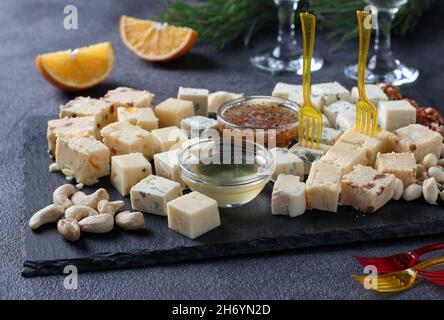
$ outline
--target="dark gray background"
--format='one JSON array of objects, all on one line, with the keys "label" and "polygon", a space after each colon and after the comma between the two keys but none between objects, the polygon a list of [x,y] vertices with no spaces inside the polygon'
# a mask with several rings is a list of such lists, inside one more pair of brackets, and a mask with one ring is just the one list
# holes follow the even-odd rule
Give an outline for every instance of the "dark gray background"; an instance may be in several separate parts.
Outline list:
[{"label": "dark gray background", "polygon": [[[156,93],[156,101],[175,95],[179,85],[206,87],[211,90],[224,90],[239,91],[248,94],[270,94],[276,81],[301,82],[300,77],[290,76],[273,77],[250,67],[248,56],[274,43],[272,32],[257,36],[252,47],[245,50],[239,47],[219,53],[209,46],[200,42],[185,58],[163,65],[153,65],[140,60],[123,47],[118,34],[118,18],[122,14],[144,18],[153,17],[162,11],[164,1],[133,0],[129,1],[74,1],[2,0],[0,4],[0,75],[2,115],[0,122],[1,145],[0,164],[0,298],[76,299],[125,298],[192,298],[199,299],[214,298],[341,299],[443,299],[444,289],[425,284],[407,292],[395,295],[381,295],[366,291],[352,280],[351,274],[362,272],[362,268],[353,260],[352,255],[384,255],[408,250],[431,242],[444,241],[444,235],[392,241],[375,242],[225,259],[164,265],[141,269],[83,274],[79,275],[79,289],[70,291],[63,288],[63,277],[52,277],[25,279],[20,276],[23,261],[22,252],[23,200],[23,160],[19,152],[23,143],[21,132],[25,118],[40,115],[56,115],[58,105],[75,96],[61,92],[47,84],[35,70],[34,59],[37,54],[67,48],[73,48],[101,41],[112,41],[116,52],[116,69],[105,83],[85,94],[100,97],[110,88],[122,85],[144,88]],[[416,98],[421,104],[440,108],[444,98],[443,77],[444,28],[440,20],[444,5],[437,0],[433,8],[422,21],[422,25],[412,36],[394,40],[394,50],[404,62],[420,67],[421,77],[414,85],[404,87],[402,92]],[[343,77],[343,67],[356,59],[356,46],[353,42],[332,53],[328,50],[335,40],[319,32],[316,48],[326,58],[326,67],[312,77],[314,82],[338,80],[350,88],[354,83]],[[63,8],[67,3],[74,4],[79,8],[79,30],[66,31],[63,27]]]}]

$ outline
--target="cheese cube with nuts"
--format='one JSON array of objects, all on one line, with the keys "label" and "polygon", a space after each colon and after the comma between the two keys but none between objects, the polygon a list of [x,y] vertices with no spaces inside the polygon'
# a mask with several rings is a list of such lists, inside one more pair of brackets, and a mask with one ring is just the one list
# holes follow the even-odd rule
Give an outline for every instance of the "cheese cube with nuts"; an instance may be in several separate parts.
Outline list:
[{"label": "cheese cube with nuts", "polygon": [[312,85],[312,95],[320,97],[323,101],[323,105],[328,105],[333,103],[339,100],[351,100],[350,91],[343,86],[339,83],[335,81],[336,82],[322,83]]},{"label": "cheese cube with nuts", "polygon": [[[376,107],[380,101],[388,101],[389,99],[388,97],[383,90],[381,85],[379,84],[368,84],[365,86],[366,90],[366,94],[368,98]],[[359,91],[357,87],[353,87],[351,93],[351,98],[352,102],[356,103],[359,99]]]},{"label": "cheese cube with nuts", "polygon": [[191,116],[193,117],[186,118],[181,121],[181,128],[188,133],[188,137],[199,137],[200,133],[208,129],[213,129],[217,128],[218,122],[215,120],[207,117],[199,116]]},{"label": "cheese cube with nuts", "polygon": [[336,127],[336,118],[337,118],[339,114],[350,114],[354,115],[354,120],[356,117],[356,105],[348,101],[346,101],[340,100],[328,105],[323,107],[323,112],[324,114],[327,118],[331,126],[332,127]]},{"label": "cheese cube with nuts", "polygon": [[100,140],[100,133],[96,123],[94,117],[82,117],[80,118],[69,118],[49,120],[48,123],[47,135],[48,143],[48,149],[49,153],[53,156],[55,155],[56,141],[58,136],[90,136]]},{"label": "cheese cube with nuts", "polygon": [[412,124],[416,123],[416,110],[414,106],[410,104],[409,100],[399,100],[395,101],[383,101],[379,102],[378,109],[378,115],[379,125],[384,129],[389,131],[393,131],[399,128]]},{"label": "cheese cube with nuts", "polygon": [[125,87],[119,87],[115,89],[108,91],[102,100],[112,103],[116,107],[130,107],[143,108],[152,107],[152,102],[154,98],[154,94],[144,90],[139,90],[131,88]]},{"label": "cheese cube with nuts", "polygon": [[110,174],[110,151],[103,143],[91,137],[58,137],[56,145],[56,163],[59,169],[68,177],[74,177],[78,182],[89,186],[97,183],[99,178]]},{"label": "cheese cube with nuts", "polygon": [[154,130],[151,132],[153,137],[155,148],[155,153],[159,153],[168,151],[179,148],[182,144],[182,143],[188,139],[187,133],[177,127],[173,126]]},{"label": "cheese cube with nuts", "polygon": [[415,155],[416,162],[421,162],[428,153],[433,153],[438,159],[441,153],[442,137],[438,132],[432,130],[427,127],[420,124],[411,124],[409,125],[398,129],[394,131],[391,137],[394,151],[399,153],[404,152],[411,152]]},{"label": "cheese cube with nuts", "polygon": [[154,175],[149,175],[134,186],[130,190],[131,205],[134,210],[138,210],[145,212],[163,216],[167,216],[167,202],[173,200],[182,195],[182,189],[179,183],[170,180],[165,178]]},{"label": "cheese cube with nuts", "polygon": [[355,145],[339,141],[334,145],[332,146],[320,160],[321,163],[329,164],[338,167],[340,170],[342,175],[346,174],[352,171],[353,167],[358,164],[362,164],[366,165],[368,162],[366,149],[357,145]]},{"label": "cheese cube with nuts", "polygon": [[156,175],[175,181],[181,184],[181,188],[185,188],[186,185],[181,178],[179,170],[178,154],[180,153],[180,149],[173,150],[155,154],[154,157],[154,166],[155,164]]},{"label": "cheese cube with nuts", "polygon": [[357,210],[358,210],[368,213],[372,213],[376,211],[392,199],[394,191],[396,177],[392,174],[380,173],[370,167],[367,166],[357,165],[352,172],[342,177],[341,186],[341,205],[350,205]]},{"label": "cheese cube with nuts", "polygon": [[377,156],[375,167],[376,170],[381,173],[389,173],[394,175],[403,182],[404,188],[411,184],[416,183],[416,176],[417,168],[416,161],[413,154],[408,152],[406,153],[379,153]]},{"label": "cheese cube with nuts", "polygon": [[153,157],[155,148],[151,133],[141,128],[124,121],[125,122],[118,122],[110,124],[101,130],[101,134],[103,138],[103,141],[111,151],[112,155],[118,155],[141,152],[146,157]]},{"label": "cheese cube with nuts", "polygon": [[287,148],[274,148],[269,151],[273,154],[275,161],[275,170],[272,176],[272,180],[275,181],[280,174],[287,174],[297,176],[302,180],[304,179],[304,163],[302,159],[298,157],[295,153],[290,152]]},{"label": "cheese cube with nuts", "polygon": [[130,154],[114,156],[111,159],[111,183],[119,192],[123,196],[128,195],[132,187],[152,173],[151,165],[149,161],[140,153],[130,153]]},{"label": "cheese cube with nuts", "polygon": [[170,98],[158,104],[155,108],[155,113],[159,120],[159,126],[160,128],[173,126],[180,127],[182,120],[195,115],[193,102],[179,99]]},{"label": "cheese cube with nuts", "polygon": [[196,115],[207,116],[208,114],[208,101],[209,91],[206,89],[189,88],[179,87],[178,94],[177,98],[181,100],[191,101],[194,106],[194,111]]},{"label": "cheese cube with nuts", "polygon": [[[303,96],[303,89],[302,85],[297,85],[289,84],[281,82],[278,82],[275,87],[272,93],[272,96],[290,100],[294,101],[300,105],[302,105],[304,101]],[[311,99],[314,106],[319,110],[321,110],[324,103],[322,97],[315,95],[312,91],[312,95]]]},{"label": "cheese cube with nuts", "polygon": [[216,91],[218,92],[211,93],[208,97],[208,110],[209,114],[211,112],[216,113],[221,106],[231,100],[241,98],[243,97],[243,94],[229,92],[223,91]]},{"label": "cheese cube with nuts", "polygon": [[220,219],[218,207],[216,201],[198,192],[195,191],[171,201],[167,203],[168,217],[168,227],[192,239],[194,239],[220,226]]},{"label": "cheese cube with nuts", "polygon": [[143,129],[149,131],[153,130],[158,128],[158,119],[155,115],[153,110],[150,108],[121,107],[120,107],[117,107],[117,119],[119,122],[126,121]]},{"label": "cheese cube with nuts", "polygon": [[307,206],[308,209],[315,209],[332,212],[337,212],[337,208],[341,189],[340,187],[341,175],[341,171],[338,167],[328,164],[319,162],[315,162],[312,166],[311,170],[306,182]]},{"label": "cheese cube with nuts", "polygon": [[273,189],[271,203],[272,215],[286,215],[293,217],[301,215],[305,212],[306,206],[306,196],[305,183],[299,181],[299,176],[280,174],[274,184]]},{"label": "cheese cube with nuts", "polygon": [[63,118],[90,117],[94,117],[96,123],[98,128],[102,128],[110,123],[115,122],[117,118],[116,113],[116,109],[113,104],[102,100],[94,99],[87,97],[77,97],[66,104],[60,106],[59,118]]}]

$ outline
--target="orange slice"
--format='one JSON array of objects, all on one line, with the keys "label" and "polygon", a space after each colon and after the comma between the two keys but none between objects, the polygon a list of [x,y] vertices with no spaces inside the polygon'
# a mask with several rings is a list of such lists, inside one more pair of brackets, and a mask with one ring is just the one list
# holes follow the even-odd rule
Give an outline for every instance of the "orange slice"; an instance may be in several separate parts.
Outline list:
[{"label": "orange slice", "polygon": [[197,39],[197,32],[191,28],[171,26],[165,23],[147,20],[142,20],[125,16],[121,16],[120,21],[120,35],[125,46],[136,55],[145,60],[155,62],[173,60],[187,53],[194,45]]},{"label": "orange slice", "polygon": [[77,91],[86,89],[94,86],[106,79],[112,71],[114,66],[114,51],[111,42],[105,42],[73,50],[72,49],[39,55],[36,58],[36,67],[43,77],[54,86],[63,90],[70,91]]}]

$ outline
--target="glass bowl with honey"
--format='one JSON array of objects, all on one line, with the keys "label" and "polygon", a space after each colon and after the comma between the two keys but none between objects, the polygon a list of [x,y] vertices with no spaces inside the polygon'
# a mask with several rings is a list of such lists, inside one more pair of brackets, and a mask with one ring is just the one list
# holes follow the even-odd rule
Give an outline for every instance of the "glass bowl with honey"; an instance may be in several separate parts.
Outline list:
[{"label": "glass bowl with honey", "polygon": [[247,203],[257,197],[270,180],[275,168],[275,161],[272,153],[265,147],[252,141],[242,140],[229,139],[200,139],[194,143],[182,148],[178,158],[180,175],[182,179],[192,191],[198,191],[216,200],[219,207],[236,207]]},{"label": "glass bowl with honey", "polygon": [[268,147],[270,149],[274,147],[288,147],[297,136],[298,119],[299,105],[295,102],[289,100],[276,97],[266,96],[250,96],[232,100],[223,105],[218,109],[217,116],[220,134],[242,140],[251,140]]}]

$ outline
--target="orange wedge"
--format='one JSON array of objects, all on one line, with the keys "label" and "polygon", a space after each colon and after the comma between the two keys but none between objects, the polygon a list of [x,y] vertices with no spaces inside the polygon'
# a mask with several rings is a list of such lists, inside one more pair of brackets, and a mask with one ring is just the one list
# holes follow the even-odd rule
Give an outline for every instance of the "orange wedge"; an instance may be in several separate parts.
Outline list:
[{"label": "orange wedge", "polygon": [[120,35],[125,46],[136,55],[145,60],[155,62],[168,61],[179,57],[187,53],[194,45],[197,39],[197,32],[191,28],[171,26],[165,23],[147,20],[142,20],[125,16],[121,16],[120,21]]},{"label": "orange wedge", "polygon": [[36,67],[43,77],[49,82],[56,87],[66,91],[77,91],[86,89],[94,86],[106,79],[112,71],[114,66],[114,51],[111,42],[105,42],[73,50],[72,49],[39,55],[36,58]]}]

